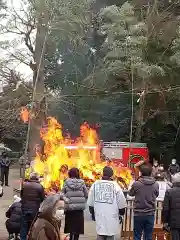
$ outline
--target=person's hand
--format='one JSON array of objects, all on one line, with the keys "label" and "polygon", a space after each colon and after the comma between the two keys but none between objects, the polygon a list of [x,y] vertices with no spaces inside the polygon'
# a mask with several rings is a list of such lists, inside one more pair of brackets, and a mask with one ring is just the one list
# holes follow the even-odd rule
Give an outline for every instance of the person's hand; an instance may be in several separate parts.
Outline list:
[{"label": "person's hand", "polygon": [[52,190],[50,191],[48,191],[46,195],[49,196],[55,195],[56,193],[56,191]]},{"label": "person's hand", "polygon": [[163,230],[167,232],[170,232],[170,228],[168,224],[169,223],[164,223],[163,226]]},{"label": "person's hand", "polygon": [[123,220],[123,218],[120,214],[119,216],[119,224],[122,224]]}]

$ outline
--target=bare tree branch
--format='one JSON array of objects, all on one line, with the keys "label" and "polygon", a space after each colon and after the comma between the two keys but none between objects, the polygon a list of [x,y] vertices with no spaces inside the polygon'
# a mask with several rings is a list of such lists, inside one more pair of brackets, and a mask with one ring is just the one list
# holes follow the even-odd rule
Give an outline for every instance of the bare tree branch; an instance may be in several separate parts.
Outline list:
[{"label": "bare tree branch", "polygon": [[35,28],[31,26],[29,30],[25,33],[25,37],[24,40],[26,45],[30,52],[34,55],[34,48],[33,48],[30,36],[32,32],[34,29]]}]

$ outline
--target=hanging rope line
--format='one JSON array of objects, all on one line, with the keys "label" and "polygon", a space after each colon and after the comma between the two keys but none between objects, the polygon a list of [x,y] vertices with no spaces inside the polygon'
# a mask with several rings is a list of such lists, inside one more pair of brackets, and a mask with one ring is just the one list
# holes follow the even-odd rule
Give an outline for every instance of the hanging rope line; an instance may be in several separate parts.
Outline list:
[{"label": "hanging rope line", "polygon": [[129,156],[128,165],[130,168],[131,158],[131,147],[132,147],[131,145],[132,141],[133,129],[134,111],[134,70],[131,64],[131,114],[130,129],[130,134],[129,138],[130,146]]}]

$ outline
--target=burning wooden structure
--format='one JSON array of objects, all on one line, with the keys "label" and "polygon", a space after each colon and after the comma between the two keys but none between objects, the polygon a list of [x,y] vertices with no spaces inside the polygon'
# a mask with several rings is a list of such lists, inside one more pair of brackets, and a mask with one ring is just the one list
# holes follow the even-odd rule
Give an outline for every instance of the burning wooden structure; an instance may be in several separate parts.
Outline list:
[{"label": "burning wooden structure", "polygon": [[[114,172],[115,178],[123,188],[127,188],[132,179],[131,170],[125,166],[120,163],[114,162],[108,162],[101,158],[101,145],[96,130],[92,128],[86,123],[82,124],[80,128],[80,135],[77,139],[72,139],[69,135],[64,137],[62,127],[55,118],[48,116],[46,126],[41,127],[40,134],[41,138],[44,144],[43,149],[43,153],[38,151],[39,148],[37,148],[35,160],[33,161],[32,168],[28,170],[37,172],[41,177],[41,182],[47,191],[51,189],[60,189],[62,186],[67,175],[68,170],[65,172],[62,171],[62,166],[66,165],[68,169],[72,167],[76,167],[80,169],[81,176],[85,181],[88,186],[89,186],[97,179],[101,177],[103,168],[108,164],[113,168]],[[22,119],[26,122],[30,118],[31,114],[23,108],[22,115]]]}]

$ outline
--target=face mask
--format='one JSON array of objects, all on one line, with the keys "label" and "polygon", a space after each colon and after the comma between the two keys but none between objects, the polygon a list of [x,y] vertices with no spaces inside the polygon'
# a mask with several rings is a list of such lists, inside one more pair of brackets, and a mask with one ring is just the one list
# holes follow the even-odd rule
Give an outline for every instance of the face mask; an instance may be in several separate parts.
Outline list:
[{"label": "face mask", "polygon": [[172,164],[175,165],[176,163],[176,161],[172,161]]},{"label": "face mask", "polygon": [[156,167],[159,165],[156,163],[153,165]]},{"label": "face mask", "polygon": [[159,167],[159,170],[162,171],[165,169],[163,167]]},{"label": "face mask", "polygon": [[56,210],[55,215],[54,214],[55,219],[59,221],[63,219],[64,215],[64,210],[62,209],[60,210]]}]

